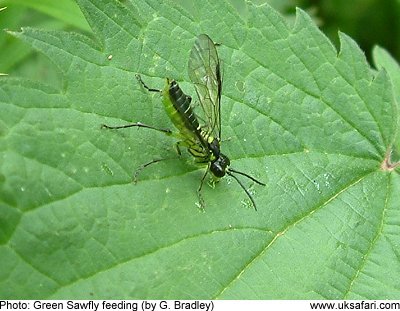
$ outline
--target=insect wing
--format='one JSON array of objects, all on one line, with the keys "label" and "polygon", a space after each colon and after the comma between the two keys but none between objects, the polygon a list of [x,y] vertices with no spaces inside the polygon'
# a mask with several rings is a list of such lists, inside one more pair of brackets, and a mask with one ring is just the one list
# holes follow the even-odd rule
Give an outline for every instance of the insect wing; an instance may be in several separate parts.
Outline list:
[{"label": "insect wing", "polygon": [[195,87],[202,109],[202,114],[199,114],[200,118],[206,122],[203,127],[215,137],[220,139],[221,133],[220,104],[222,84],[219,59],[214,42],[206,35],[201,33],[197,38],[190,54],[188,69],[189,76]]}]

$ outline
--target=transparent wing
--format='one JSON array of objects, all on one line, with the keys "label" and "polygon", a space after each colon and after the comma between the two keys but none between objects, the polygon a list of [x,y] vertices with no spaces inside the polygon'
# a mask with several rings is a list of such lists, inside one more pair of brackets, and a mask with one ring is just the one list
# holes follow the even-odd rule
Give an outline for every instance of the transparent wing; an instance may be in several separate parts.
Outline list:
[{"label": "transparent wing", "polygon": [[221,97],[222,84],[219,58],[213,41],[205,34],[201,34],[197,38],[190,54],[188,69],[189,76],[195,87],[202,109],[202,114],[199,114],[199,119],[204,120],[205,124],[203,126],[205,130],[212,133],[213,136],[220,139],[221,135],[220,101]]}]

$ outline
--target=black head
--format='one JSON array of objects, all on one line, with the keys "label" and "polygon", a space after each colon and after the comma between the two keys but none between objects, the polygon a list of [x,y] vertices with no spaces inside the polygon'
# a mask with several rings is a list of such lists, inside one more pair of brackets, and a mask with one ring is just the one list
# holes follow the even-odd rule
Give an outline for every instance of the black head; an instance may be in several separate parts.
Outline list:
[{"label": "black head", "polygon": [[216,177],[220,178],[224,176],[226,172],[227,167],[230,165],[230,161],[228,157],[221,153],[219,153],[219,155],[215,160],[211,162],[210,166],[210,170],[213,174]]}]

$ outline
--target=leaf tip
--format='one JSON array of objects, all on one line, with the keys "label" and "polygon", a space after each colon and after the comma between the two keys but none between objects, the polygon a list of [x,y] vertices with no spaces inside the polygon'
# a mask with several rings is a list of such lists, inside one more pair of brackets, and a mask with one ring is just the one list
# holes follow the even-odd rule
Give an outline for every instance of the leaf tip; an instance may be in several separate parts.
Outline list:
[{"label": "leaf tip", "polygon": [[375,45],[372,50],[372,58],[374,66],[379,70],[379,69],[384,68],[389,66],[394,69],[397,70],[400,68],[399,64],[393,56],[384,48],[378,45]]},{"label": "leaf tip", "polygon": [[295,29],[302,26],[309,24],[315,24],[312,19],[305,11],[298,7],[296,7],[295,22],[294,27]]},{"label": "leaf tip", "polygon": [[353,62],[355,61],[360,64],[365,68],[370,68],[370,66],[367,60],[365,53],[360,47],[355,40],[348,35],[340,31],[338,31],[338,35],[339,39],[340,47],[338,55],[339,58],[342,58],[348,62],[352,61]]},{"label": "leaf tip", "polygon": [[339,31],[338,30],[338,35],[340,46],[340,53],[342,52],[346,52],[348,48],[349,49],[353,49],[364,54],[362,50],[361,50],[359,46],[350,36],[343,32]]},{"label": "leaf tip", "polygon": [[303,10],[299,7],[297,7],[295,8],[296,16],[296,17],[300,17],[309,18],[308,14]]},{"label": "leaf tip", "polygon": [[305,11],[300,8],[296,7],[296,11],[295,20],[293,26],[293,32],[299,32],[306,28],[311,29],[313,29],[314,33],[317,33],[322,34],[321,30],[319,29],[317,24],[315,20]]}]

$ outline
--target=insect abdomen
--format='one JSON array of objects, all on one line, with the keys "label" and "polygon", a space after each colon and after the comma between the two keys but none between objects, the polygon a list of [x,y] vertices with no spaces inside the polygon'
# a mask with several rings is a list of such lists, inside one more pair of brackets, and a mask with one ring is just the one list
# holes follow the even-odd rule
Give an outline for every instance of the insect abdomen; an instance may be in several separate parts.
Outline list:
[{"label": "insect abdomen", "polygon": [[199,126],[198,121],[190,105],[191,99],[189,96],[185,95],[179,86],[175,81],[171,81],[169,92],[173,104],[175,108],[179,113],[181,115],[184,122],[187,127],[191,128],[191,130],[196,130]]},{"label": "insect abdomen", "polygon": [[164,105],[171,120],[174,124],[177,129],[185,136],[193,136],[194,132],[199,129],[199,124],[197,118],[192,109],[190,105],[191,101],[191,97],[190,97],[183,93],[183,92],[179,86],[175,81],[171,81],[166,87],[163,92],[164,94]]}]

